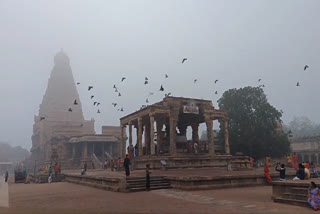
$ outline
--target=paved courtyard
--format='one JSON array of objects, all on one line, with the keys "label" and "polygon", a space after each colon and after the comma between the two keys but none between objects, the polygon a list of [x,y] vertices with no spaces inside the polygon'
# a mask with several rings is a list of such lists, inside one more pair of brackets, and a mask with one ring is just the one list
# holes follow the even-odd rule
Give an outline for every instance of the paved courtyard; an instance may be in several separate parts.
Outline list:
[{"label": "paved courtyard", "polygon": [[271,190],[271,186],[263,187],[237,188],[232,189],[199,191],[182,191],[170,189],[166,190],[158,190],[149,192],[123,193],[112,192],[64,182],[61,183],[41,184],[9,184],[9,208],[0,208],[0,213],[36,213],[128,213],[180,213],[184,214],[189,213],[284,213],[296,214],[301,213],[314,213],[311,209],[275,203],[270,200]]}]

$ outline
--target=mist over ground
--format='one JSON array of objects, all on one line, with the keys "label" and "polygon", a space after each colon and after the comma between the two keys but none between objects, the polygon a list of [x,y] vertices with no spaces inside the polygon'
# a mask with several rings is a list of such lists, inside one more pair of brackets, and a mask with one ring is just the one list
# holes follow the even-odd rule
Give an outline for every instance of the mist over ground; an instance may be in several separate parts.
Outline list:
[{"label": "mist over ground", "polygon": [[[78,87],[85,118],[96,120],[96,130],[99,134],[102,125],[119,125],[119,118],[140,108],[148,97],[150,104],[160,101],[168,91],[175,96],[193,97],[213,100],[214,105],[226,89],[265,84],[264,90],[271,104],[284,111],[282,120],[287,124],[296,116],[306,116],[316,123],[320,123],[319,83],[320,28],[318,23],[320,2],[316,0],[302,1],[298,0],[218,1],[168,1],[82,1],[76,0],[60,1],[39,1],[2,0],[0,8],[0,68],[0,140],[15,146],[19,145],[29,149],[31,145],[33,118],[38,112],[53,65],[53,56],[62,49],[69,57],[75,81],[81,83]],[[101,114],[97,114],[90,98],[91,93],[101,104]],[[115,102],[124,108],[124,112],[119,112],[110,103]],[[119,97],[112,87],[116,83],[123,96]],[[93,93],[87,91],[87,85],[94,85]],[[144,85],[144,78],[149,77],[149,85]],[[160,84],[164,86],[165,92],[159,93]],[[183,57],[189,58],[184,64],[180,63]],[[307,71],[303,70],[305,64],[309,65]],[[121,84],[121,77],[128,78]],[[148,96],[149,92],[155,92],[154,96]],[[218,83],[214,85],[214,79],[219,79]],[[295,86],[299,80],[300,87]],[[165,79],[166,73],[170,77]],[[258,83],[259,78],[263,79]]]}]

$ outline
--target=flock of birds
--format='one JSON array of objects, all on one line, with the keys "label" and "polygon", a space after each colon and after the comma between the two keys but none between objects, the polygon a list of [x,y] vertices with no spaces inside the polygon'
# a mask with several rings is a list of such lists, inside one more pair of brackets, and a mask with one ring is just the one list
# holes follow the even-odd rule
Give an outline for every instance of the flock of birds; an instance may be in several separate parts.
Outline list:
[{"label": "flock of birds", "polygon": [[[118,94],[117,96],[120,97],[122,96],[116,84],[113,85],[114,92]],[[145,77],[144,81],[144,85],[148,85],[149,83],[149,78],[147,77]],[[97,101],[93,101],[93,106],[98,107],[101,103]],[[162,92],[165,91],[163,84],[161,84],[159,90],[160,91]],[[115,109],[118,105],[118,103],[116,102],[112,102],[111,104]],[[116,110],[122,112],[124,111],[124,107],[120,107]],[[78,105],[78,101],[77,100],[73,100],[73,105]],[[121,79],[121,83],[125,81],[127,79],[126,77],[122,77]],[[92,85],[90,85],[87,90],[90,91],[94,88]],[[309,67],[308,65],[305,65],[303,69],[304,69],[305,72]],[[165,97],[169,96],[173,93],[169,92],[165,94]],[[183,58],[181,64],[182,62],[182,64],[186,62],[187,58]],[[90,97],[92,101],[95,97],[92,93],[90,96]],[[266,85],[262,84],[257,87],[263,88],[266,87],[264,86]],[[155,92],[149,92],[149,96],[150,96],[154,95]],[[74,110],[70,107],[68,110],[68,112],[72,112]],[[297,88],[298,87],[300,86],[300,82],[298,81],[296,84]],[[99,114],[101,113],[100,109],[98,108],[96,113]],[[196,84],[198,80],[194,78],[193,83]],[[217,78],[214,82],[214,84],[217,84],[219,80]],[[169,78],[168,74],[165,74],[165,79]],[[144,101],[147,103],[149,103],[149,99],[148,98]],[[40,117],[40,121],[45,119],[45,117]],[[259,78],[258,80],[259,84],[262,80],[263,79]],[[80,85],[80,81],[75,84]],[[215,91],[216,96],[218,92],[219,91]]]}]

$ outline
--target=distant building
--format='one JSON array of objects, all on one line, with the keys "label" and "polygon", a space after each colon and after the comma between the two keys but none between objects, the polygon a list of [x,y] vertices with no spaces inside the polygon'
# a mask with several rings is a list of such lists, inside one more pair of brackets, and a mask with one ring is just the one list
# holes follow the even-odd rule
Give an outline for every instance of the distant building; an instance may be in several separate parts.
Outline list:
[{"label": "distant building", "polygon": [[[94,160],[101,161],[105,159],[105,152],[109,152],[111,156],[119,156],[119,145],[120,137],[114,130],[120,127],[103,127],[102,135],[96,135],[94,128],[94,119],[89,120],[85,120],[83,115],[81,102],[73,76],[69,62],[69,58],[65,53],[61,51],[54,58],[54,66],[51,73],[46,91],[39,109],[39,114],[34,117],[31,154],[29,161],[29,165],[37,164],[37,168],[49,163],[59,162],[63,168],[78,168],[84,161],[89,162]],[[82,87],[89,87],[84,85],[78,84]]]},{"label": "distant building", "polygon": [[317,164],[320,164],[320,136],[313,136],[315,137],[310,137],[292,138],[290,139],[292,152],[292,153],[296,152],[298,159],[299,162],[306,161],[311,161]]}]

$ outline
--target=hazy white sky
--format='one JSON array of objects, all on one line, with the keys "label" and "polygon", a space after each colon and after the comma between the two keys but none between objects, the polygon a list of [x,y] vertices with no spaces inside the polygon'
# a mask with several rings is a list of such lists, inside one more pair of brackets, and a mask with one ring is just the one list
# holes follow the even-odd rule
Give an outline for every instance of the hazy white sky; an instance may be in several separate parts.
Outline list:
[{"label": "hazy white sky", "polygon": [[[79,93],[82,101],[85,118],[96,118],[96,129],[99,133],[102,124],[118,125],[120,117],[137,109],[144,103],[149,92],[159,90],[162,83],[166,91],[176,96],[195,97],[214,100],[214,106],[222,92],[230,88],[258,85],[257,79],[262,78],[262,83],[266,85],[265,91],[271,104],[284,111],[283,120],[288,123],[294,116],[306,115],[316,122],[320,122],[320,102],[319,98],[320,60],[320,24],[320,1],[316,0],[303,1],[299,0],[219,0],[202,0],[120,1],[97,1],[64,0],[58,1],[28,0],[1,0],[0,11],[0,141],[6,141],[13,145],[19,145],[30,149],[34,114],[38,113],[39,108],[53,64],[53,57],[62,48],[70,56],[72,70],[76,81],[80,81]],[[97,115],[85,86],[90,84],[94,85],[94,94],[102,104],[100,109],[103,114]],[[122,114],[111,107],[111,102],[118,102],[126,110]],[[149,99],[151,103],[160,101],[164,94],[158,92]],[[118,85],[123,96],[119,98],[112,88],[114,83]],[[143,85],[145,75],[151,80],[148,86]],[[183,57],[188,57],[186,63],[180,64]],[[302,71],[305,64],[311,67],[306,71]],[[128,78],[120,85],[122,75]],[[218,85],[213,85],[214,79],[219,79]],[[166,73],[170,76],[168,80],[163,79]],[[301,87],[294,86],[300,80]],[[197,84],[193,84],[193,79],[198,79]],[[217,90],[219,95],[213,94]]]}]

